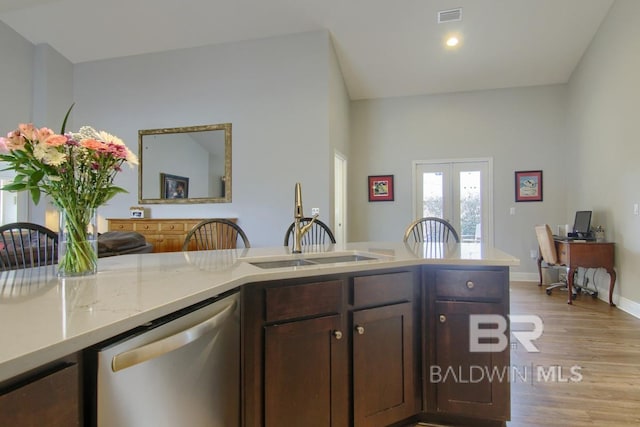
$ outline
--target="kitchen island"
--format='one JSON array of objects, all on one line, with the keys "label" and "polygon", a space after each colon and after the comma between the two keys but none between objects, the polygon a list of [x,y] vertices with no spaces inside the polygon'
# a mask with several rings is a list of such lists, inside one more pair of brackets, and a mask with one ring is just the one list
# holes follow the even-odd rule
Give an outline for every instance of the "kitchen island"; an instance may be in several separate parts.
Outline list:
[{"label": "kitchen island", "polygon": [[[496,249],[476,244],[443,245],[378,242],[365,242],[305,248],[304,254],[291,254],[289,247],[257,248],[232,250],[130,255],[100,259],[96,276],[82,278],[57,278],[54,266],[0,273],[0,382],[4,386],[48,364],[151,321],[202,301],[236,289],[248,290],[285,286],[301,283],[321,283],[334,280],[342,281],[341,289],[359,276],[409,274],[411,296],[405,297],[409,303],[416,340],[429,339],[429,344],[414,341],[412,351],[416,353],[415,372],[424,379],[416,382],[411,390],[417,398],[410,412],[431,412],[447,406],[437,398],[451,392],[449,385],[439,395],[433,395],[436,385],[424,380],[428,366],[446,353],[436,352],[433,339],[451,339],[445,335],[434,337],[434,325],[427,314],[438,303],[455,317],[460,307],[469,308],[469,301],[456,290],[450,295],[435,290],[445,288],[447,278],[458,279],[455,272],[490,273],[495,283],[483,283],[483,276],[476,280],[477,286],[470,280],[464,280],[469,291],[482,292],[489,285],[488,294],[479,296],[480,302],[487,302],[501,314],[508,314],[508,268],[520,264],[517,259]],[[252,403],[262,406],[257,395],[252,393]],[[307,265],[289,261],[311,259]],[[242,320],[256,322],[262,320],[255,317]],[[279,322],[264,319],[271,327]],[[330,258],[334,259],[314,262],[314,258]],[[345,296],[353,290],[344,288]],[[463,300],[463,305],[451,304]]]}]

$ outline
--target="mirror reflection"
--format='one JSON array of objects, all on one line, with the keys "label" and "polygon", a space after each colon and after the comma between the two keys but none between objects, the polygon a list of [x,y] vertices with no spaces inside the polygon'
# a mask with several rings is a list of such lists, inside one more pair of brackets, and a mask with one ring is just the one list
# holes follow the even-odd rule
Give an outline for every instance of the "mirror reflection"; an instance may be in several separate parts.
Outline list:
[{"label": "mirror reflection", "polygon": [[139,142],[138,195],[139,203],[158,204],[183,203],[231,203],[231,123],[221,124],[173,128],[139,130]]}]

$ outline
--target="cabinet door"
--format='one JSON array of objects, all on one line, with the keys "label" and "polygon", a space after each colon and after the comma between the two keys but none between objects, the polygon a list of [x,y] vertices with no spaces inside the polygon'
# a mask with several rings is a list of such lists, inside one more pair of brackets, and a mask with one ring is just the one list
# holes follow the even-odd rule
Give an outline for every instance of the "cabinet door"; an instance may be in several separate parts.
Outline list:
[{"label": "cabinet door", "polygon": [[416,382],[414,352],[413,313],[412,304],[408,302],[399,304],[357,311],[353,313],[353,349],[354,423],[355,427],[370,426],[386,426],[402,420],[416,413]]},{"label": "cabinet door", "polygon": [[342,317],[336,315],[269,326],[265,327],[265,363],[264,370],[265,416],[264,427],[300,426],[311,427],[325,427],[345,425],[348,418],[347,345],[347,338],[341,329]]},{"label": "cabinet door", "polygon": [[[437,410],[441,412],[487,419],[505,420],[508,416],[510,399],[509,392],[509,345],[501,352],[470,351],[470,314],[491,314],[504,315],[503,306],[497,303],[464,302],[456,301],[436,301],[434,319],[435,327],[435,362],[426,368],[427,381],[435,385]],[[508,337],[508,329],[502,332]]]},{"label": "cabinet door", "polygon": [[4,394],[0,395],[0,426],[41,426],[62,427],[79,426],[81,412],[78,364],[72,364],[52,373]]}]

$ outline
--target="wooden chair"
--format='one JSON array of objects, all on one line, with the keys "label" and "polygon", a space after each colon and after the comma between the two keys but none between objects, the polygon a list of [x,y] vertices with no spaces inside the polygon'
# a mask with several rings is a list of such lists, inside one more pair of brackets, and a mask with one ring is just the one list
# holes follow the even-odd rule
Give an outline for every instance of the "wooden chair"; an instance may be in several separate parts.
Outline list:
[{"label": "wooden chair", "polygon": [[182,249],[183,251],[196,250],[206,250],[233,249],[244,246],[246,248],[250,248],[250,242],[244,231],[235,223],[226,219],[208,219],[202,221],[194,226],[185,237]]},{"label": "wooden chair", "polygon": [[17,222],[0,226],[0,271],[28,268],[56,264],[58,255],[58,234],[55,232],[43,226],[37,224],[25,222]]},{"label": "wooden chair", "polygon": [[407,228],[404,235],[404,242],[412,241],[415,242],[450,242],[454,241],[458,244],[460,240],[457,233],[453,226],[447,221],[443,219],[435,217],[424,217],[412,222]]},{"label": "wooden chair", "polygon": [[[316,219],[309,231],[302,236],[301,245],[327,244],[331,243],[335,244],[336,242],[335,238],[330,228],[320,220]],[[288,246],[293,243],[293,231],[295,223],[294,221],[288,228],[285,234],[284,241],[284,246]],[[306,225],[313,220],[309,217],[305,217],[300,220],[301,225]]]},{"label": "wooden chair", "polygon": [[[549,268],[561,268],[567,271],[567,267],[560,264],[557,254],[555,243],[553,237],[552,230],[548,224],[534,226],[539,247],[539,256],[537,262],[540,280],[539,286],[541,286],[543,282],[542,273],[542,260],[546,263]],[[546,294],[551,295],[553,289],[559,288],[564,290],[568,289],[567,282],[560,281],[548,285],[546,289]],[[576,295],[572,295],[572,299],[574,299]]]}]

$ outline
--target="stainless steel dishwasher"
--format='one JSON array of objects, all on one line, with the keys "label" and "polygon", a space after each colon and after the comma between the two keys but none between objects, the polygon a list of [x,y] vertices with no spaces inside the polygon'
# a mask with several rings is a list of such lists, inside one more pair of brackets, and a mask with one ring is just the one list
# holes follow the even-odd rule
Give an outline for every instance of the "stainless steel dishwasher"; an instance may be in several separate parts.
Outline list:
[{"label": "stainless steel dishwasher", "polygon": [[97,369],[96,422],[99,427],[143,427],[150,426],[230,427],[239,426],[240,412],[240,341],[239,294],[235,293],[191,308],[148,324],[126,336],[97,350]]}]

